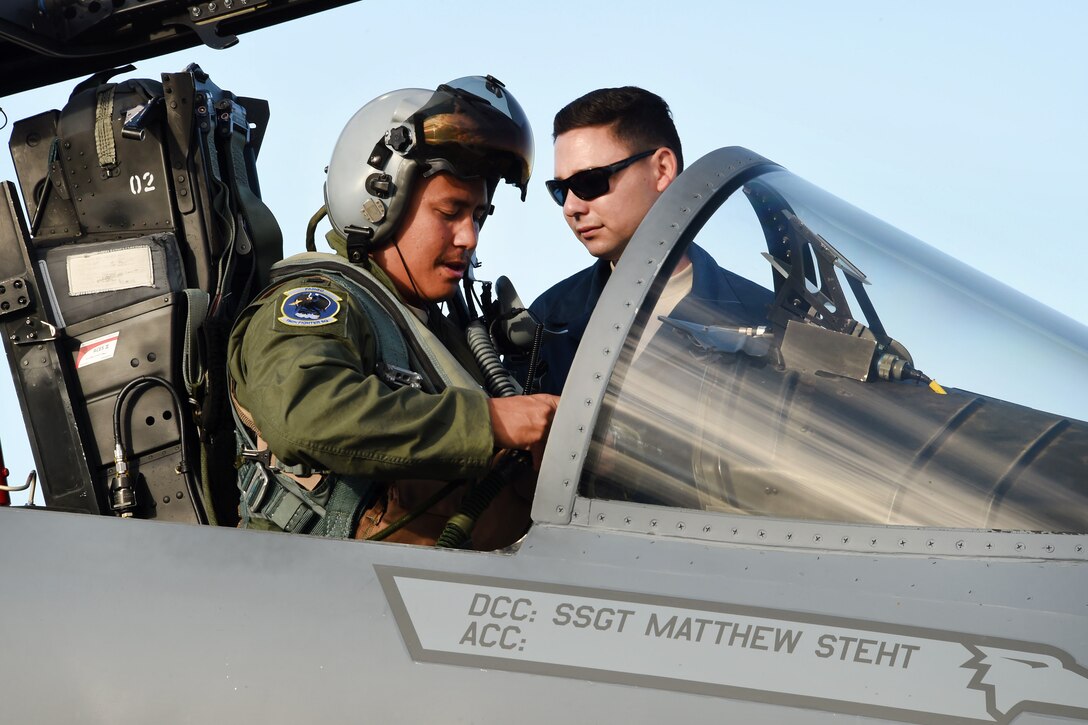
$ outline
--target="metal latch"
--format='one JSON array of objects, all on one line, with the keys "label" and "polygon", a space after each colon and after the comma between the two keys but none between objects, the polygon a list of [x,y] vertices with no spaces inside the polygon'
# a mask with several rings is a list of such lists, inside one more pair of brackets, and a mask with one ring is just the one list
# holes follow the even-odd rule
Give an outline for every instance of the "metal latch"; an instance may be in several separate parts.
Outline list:
[{"label": "metal latch", "polygon": [[422,389],[422,384],[423,378],[419,373],[403,368],[398,367],[385,362],[379,362],[375,369],[376,374],[381,380],[394,389],[405,387],[411,387],[417,389]]}]

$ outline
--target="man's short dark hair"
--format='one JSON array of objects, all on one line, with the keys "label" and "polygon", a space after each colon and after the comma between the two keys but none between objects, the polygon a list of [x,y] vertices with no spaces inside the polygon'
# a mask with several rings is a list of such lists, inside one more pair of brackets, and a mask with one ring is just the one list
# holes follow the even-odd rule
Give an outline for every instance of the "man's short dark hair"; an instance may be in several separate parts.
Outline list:
[{"label": "man's short dark hair", "polygon": [[592,91],[571,102],[555,115],[553,127],[553,141],[560,135],[568,131],[586,127],[611,125],[618,139],[629,146],[634,153],[652,148],[666,147],[672,150],[677,159],[678,173],[683,170],[683,161],[681,143],[668,105],[660,96],[638,87],[626,86],[618,88],[604,88]]}]

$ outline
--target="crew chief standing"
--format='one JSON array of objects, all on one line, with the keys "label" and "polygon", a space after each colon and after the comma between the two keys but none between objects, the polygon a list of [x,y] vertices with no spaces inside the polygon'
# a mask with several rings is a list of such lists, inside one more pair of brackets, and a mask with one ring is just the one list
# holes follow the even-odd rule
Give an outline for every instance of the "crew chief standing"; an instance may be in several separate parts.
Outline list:
[{"label": "crew chief standing", "polygon": [[[641,88],[631,86],[597,89],[571,102],[555,115],[553,129],[556,178],[546,182],[550,195],[562,208],[565,220],[575,235],[597,262],[545,291],[530,307],[535,319],[547,329],[540,356],[542,373],[536,390],[560,394],[592,311],[613,269],[650,208],[683,169],[682,146],[668,106],[662,98]],[[657,332],[659,314],[704,324],[765,325],[767,307],[773,300],[772,292],[719,266],[707,252],[693,243],[674,269],[642,336],[647,340]],[[525,365],[513,364],[511,368],[523,373]]]}]

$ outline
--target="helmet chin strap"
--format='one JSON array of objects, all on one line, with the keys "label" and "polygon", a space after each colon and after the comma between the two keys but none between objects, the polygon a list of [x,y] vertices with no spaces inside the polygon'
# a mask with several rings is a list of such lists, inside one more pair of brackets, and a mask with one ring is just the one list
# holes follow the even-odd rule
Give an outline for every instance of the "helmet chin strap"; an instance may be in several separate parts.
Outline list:
[{"label": "helmet chin strap", "polygon": [[400,259],[414,291],[417,301],[424,303],[424,301],[408,265],[399,247],[399,240],[394,240],[392,243],[393,248],[395,249]]}]

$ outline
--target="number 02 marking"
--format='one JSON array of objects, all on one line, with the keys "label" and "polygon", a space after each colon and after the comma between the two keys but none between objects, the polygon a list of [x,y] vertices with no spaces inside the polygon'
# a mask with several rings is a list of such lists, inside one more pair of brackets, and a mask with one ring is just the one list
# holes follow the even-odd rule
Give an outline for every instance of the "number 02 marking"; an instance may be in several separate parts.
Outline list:
[{"label": "number 02 marking", "polygon": [[141,175],[135,174],[130,177],[130,190],[133,195],[137,195],[141,193],[153,192],[156,188],[154,184],[154,175],[150,172],[145,172]]}]

